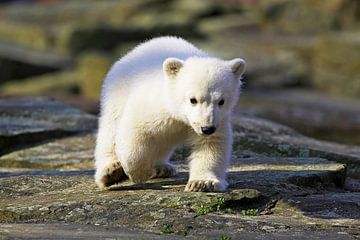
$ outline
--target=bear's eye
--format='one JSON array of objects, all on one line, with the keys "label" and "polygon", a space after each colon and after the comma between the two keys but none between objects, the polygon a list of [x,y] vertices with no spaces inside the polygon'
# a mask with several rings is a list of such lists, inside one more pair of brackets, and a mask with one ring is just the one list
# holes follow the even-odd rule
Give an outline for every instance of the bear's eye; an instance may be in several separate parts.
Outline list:
[{"label": "bear's eye", "polygon": [[197,102],[196,98],[191,98],[190,101],[190,103],[194,105],[198,103]]},{"label": "bear's eye", "polygon": [[224,99],[221,99],[218,104],[220,106],[224,105],[224,101],[225,103]]}]

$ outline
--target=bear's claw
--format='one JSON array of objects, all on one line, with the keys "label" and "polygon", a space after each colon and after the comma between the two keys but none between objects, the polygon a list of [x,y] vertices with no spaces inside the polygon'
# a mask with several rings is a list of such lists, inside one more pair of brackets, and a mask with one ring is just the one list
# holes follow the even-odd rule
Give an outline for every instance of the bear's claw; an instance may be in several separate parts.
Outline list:
[{"label": "bear's claw", "polygon": [[222,187],[220,182],[216,180],[193,180],[188,182],[185,188],[185,191],[200,192],[214,192],[222,191],[226,190]]}]

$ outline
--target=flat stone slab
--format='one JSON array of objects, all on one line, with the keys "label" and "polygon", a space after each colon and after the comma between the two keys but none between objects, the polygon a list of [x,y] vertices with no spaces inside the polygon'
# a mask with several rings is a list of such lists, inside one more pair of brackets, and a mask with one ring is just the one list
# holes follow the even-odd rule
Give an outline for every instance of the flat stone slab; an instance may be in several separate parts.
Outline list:
[{"label": "flat stone slab", "polygon": [[[266,188],[271,185],[274,190],[274,186],[280,183],[293,183],[300,185],[309,186],[315,182],[321,180],[327,185],[342,186],[346,173],[345,166],[342,164],[331,162],[325,159],[313,157],[272,157],[265,154],[261,154],[246,150],[241,149],[237,142],[234,146],[232,165],[229,172],[230,187],[234,186],[246,188],[250,188],[255,186]],[[60,172],[48,170],[75,170],[93,169],[93,153],[95,145],[95,135],[91,133],[89,134],[79,135],[60,139],[56,139],[44,144],[13,152],[0,157],[0,177],[22,175],[49,175],[53,174],[57,175]],[[183,176],[180,180],[185,185],[188,167],[185,161],[188,151],[185,149],[181,149],[174,154],[172,159]]]},{"label": "flat stone slab", "polygon": [[309,196],[303,196],[291,198],[292,199],[287,201],[290,202],[295,206],[304,210],[307,214],[307,216],[315,218],[332,219],[352,219],[356,221],[360,219],[360,192],[329,192],[331,193],[317,194]]},{"label": "flat stone slab", "polygon": [[66,104],[62,103],[46,98],[36,97],[38,98],[20,98],[0,99],[0,154],[9,151],[14,148],[19,148],[24,146],[33,144],[40,141],[61,137],[76,133],[94,131],[97,125],[97,118],[91,115],[84,113],[77,109]]},{"label": "flat stone slab", "polygon": [[95,138],[95,134],[91,133],[87,134],[83,134],[55,140],[37,146],[26,148],[22,150],[15,151],[0,157],[0,173],[3,167],[5,171],[10,168],[11,168],[14,173],[16,167],[18,171],[24,171],[26,168],[31,169],[48,169],[46,170],[57,169],[67,170],[76,169],[92,169],[94,162],[93,157]]},{"label": "flat stone slab", "polygon": [[341,187],[345,181],[346,173],[345,165],[332,162],[321,158],[281,157],[251,156],[250,153],[248,158],[242,158],[232,164],[235,165],[230,168],[229,175],[230,186],[254,187],[268,193],[276,193],[296,195],[302,195],[316,192],[319,188],[326,187]]},{"label": "flat stone slab", "polygon": [[356,178],[360,178],[360,146],[355,146],[335,143],[333,142],[322,141],[307,137],[290,128],[280,124],[264,119],[246,115],[239,113],[238,111],[233,121],[234,127],[234,151],[240,151],[246,149],[269,156],[298,157],[317,157],[324,158],[328,160],[346,164],[348,167],[348,175]]},{"label": "flat stone slab", "polygon": [[86,239],[94,240],[101,239],[137,239],[141,240],[164,239],[221,239],[221,237],[231,237],[231,239],[253,239],[262,240],[275,239],[286,240],[290,239],[299,240],[308,240],[310,235],[312,239],[320,239],[335,240],[339,239],[348,240],[355,239],[346,233],[339,231],[317,231],[317,232],[306,230],[275,232],[271,232],[271,226],[264,226],[264,232],[256,232],[241,230],[236,233],[231,233],[223,231],[203,233],[185,236],[180,236],[174,235],[145,232],[137,230],[135,231],[131,229],[118,227],[109,227],[88,225],[72,224],[56,224],[0,224],[0,233],[4,239],[49,239],[49,236],[54,239],[71,239],[75,240]]},{"label": "flat stone slab", "polygon": [[[89,225],[69,224],[0,224],[0,233],[1,239],[47,239],[51,236],[52,239],[71,239],[78,240],[87,239],[91,240],[106,239],[134,239],[145,240],[168,239],[169,235],[163,235],[147,232],[140,231],[122,227],[109,227]],[[172,235],[170,239],[184,239],[180,236]]]},{"label": "flat stone slab", "polygon": [[[314,231],[297,226],[292,227],[283,223],[269,222],[262,218],[269,212],[280,196],[312,194],[340,184],[345,177],[345,169],[344,165],[317,158],[296,158],[268,157],[245,150],[233,162],[229,174],[230,188],[228,192],[222,193],[191,193],[183,191],[188,177],[187,164],[183,161],[174,161],[180,171],[177,177],[166,179],[154,179],[145,184],[137,185],[127,182],[116,185],[105,191],[99,190],[96,186],[93,179],[93,171],[68,171],[30,170],[19,175],[4,175],[0,180],[0,222],[14,223],[55,222],[64,222],[74,224],[87,224],[114,227],[125,227],[139,229],[159,234],[166,229],[179,235],[194,236],[218,236],[225,235],[238,236],[242,231],[252,237],[256,236],[250,232],[265,233],[270,231],[275,236],[289,236],[295,231]],[[255,211],[256,222],[250,222],[245,210]],[[180,159],[182,151],[174,156]],[[265,214],[259,216],[260,211]],[[38,230],[42,226],[33,228]]]},{"label": "flat stone slab", "polygon": [[300,224],[313,227],[321,225],[335,229],[348,228],[348,233],[352,234],[356,237],[360,237],[360,216],[359,218],[360,209],[359,200],[360,196],[360,192],[335,191],[331,192],[327,192],[309,195],[299,196],[291,196],[287,198],[279,200],[274,208],[272,209],[274,214],[266,216],[266,221],[274,221],[285,224],[294,225]]},{"label": "flat stone slab", "polygon": [[[45,175],[10,177],[0,179],[1,192],[0,197],[0,229],[7,237],[16,236],[26,238],[26,233],[45,238],[47,232],[40,231],[47,226],[55,232],[54,236],[65,234],[64,238],[75,239],[79,236],[87,236],[87,232],[97,231],[104,236],[113,237],[116,233],[120,236],[145,236],[151,239],[163,238],[177,239],[179,235],[198,239],[210,237],[230,236],[235,239],[242,236],[246,236],[250,239],[263,239],[272,235],[276,239],[289,239],[292,235],[296,239],[306,239],[307,235],[337,239],[352,239],[352,235],[360,234],[357,228],[360,223],[358,219],[347,219],[345,215],[333,229],[334,224],[317,216],[307,217],[312,214],[305,201],[300,211],[297,208],[300,201],[307,197],[300,197],[288,200],[286,206],[283,202],[276,203],[276,197],[268,198],[262,194],[266,192],[256,190],[257,184],[253,184],[254,189],[242,189],[233,185],[231,190],[226,193],[189,193],[183,191],[186,176],[181,175],[175,179],[154,180],[144,185],[132,185],[127,183],[113,187],[110,191],[101,191],[96,188],[91,175],[59,176],[43,176]],[[251,216],[243,215],[241,210],[258,209],[266,215]],[[144,235],[144,231],[161,234],[166,228],[177,235]],[[22,223],[63,222],[68,223],[29,225],[25,224],[3,224],[6,223]],[[76,228],[76,234],[71,237],[64,233],[66,229],[70,230]],[[275,205],[274,214],[267,215],[266,211],[270,210],[271,204]],[[312,205],[323,198],[313,197]],[[350,200],[354,204],[357,196],[353,194]],[[13,229],[24,226],[22,233]],[[298,186],[291,191],[302,190]],[[343,195],[342,199],[346,199],[349,195]],[[343,203],[339,202],[337,206],[342,207]],[[131,229],[142,229],[135,232]],[[254,180],[258,175],[252,175]],[[105,229],[111,229],[106,234]],[[330,206],[325,205],[323,209]]]}]

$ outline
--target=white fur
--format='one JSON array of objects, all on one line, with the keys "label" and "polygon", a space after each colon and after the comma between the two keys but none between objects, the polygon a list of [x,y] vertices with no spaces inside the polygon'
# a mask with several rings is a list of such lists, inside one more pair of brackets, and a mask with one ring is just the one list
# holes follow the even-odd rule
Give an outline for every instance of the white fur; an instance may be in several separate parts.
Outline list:
[{"label": "white fur", "polygon": [[[162,37],[153,39],[140,45],[116,62],[108,74],[104,82],[101,98],[101,113],[96,147],[95,151],[96,167],[95,180],[100,187],[108,186],[103,181],[115,170],[114,163],[119,162],[126,175],[135,183],[142,183],[152,177],[162,176],[159,172],[169,171],[174,173],[173,166],[169,163],[169,159],[174,149],[181,144],[188,144],[193,148],[190,157],[190,178],[185,190],[192,191],[224,191],[228,185],[226,178],[226,171],[230,158],[232,142],[232,131],[230,122],[231,112],[237,101],[241,82],[240,78],[244,70],[245,62],[241,59],[226,61],[212,57],[182,39],[174,37]],[[200,127],[215,126],[217,130],[211,135],[203,135]],[[197,98],[198,104],[189,103],[191,98]],[[222,98],[226,103],[222,106],[217,105]]]}]

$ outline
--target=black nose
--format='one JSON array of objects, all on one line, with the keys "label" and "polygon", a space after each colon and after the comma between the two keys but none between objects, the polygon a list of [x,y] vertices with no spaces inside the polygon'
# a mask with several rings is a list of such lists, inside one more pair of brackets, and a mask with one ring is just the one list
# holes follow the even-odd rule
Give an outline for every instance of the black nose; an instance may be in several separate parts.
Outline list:
[{"label": "black nose", "polygon": [[211,127],[201,127],[201,131],[205,134],[209,135],[215,132],[216,128],[213,126],[209,126]]}]

